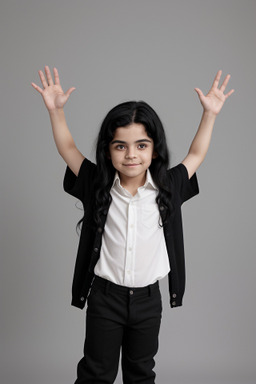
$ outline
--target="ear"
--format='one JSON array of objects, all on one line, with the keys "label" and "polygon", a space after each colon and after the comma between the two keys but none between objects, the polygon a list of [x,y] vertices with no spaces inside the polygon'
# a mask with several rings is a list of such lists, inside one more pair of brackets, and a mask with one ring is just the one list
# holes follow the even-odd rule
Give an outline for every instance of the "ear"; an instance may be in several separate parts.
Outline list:
[{"label": "ear", "polygon": [[152,159],[156,159],[154,158],[158,157],[158,154],[155,150],[152,155]]},{"label": "ear", "polygon": [[110,152],[108,150],[106,153],[106,157],[109,159],[111,159]]}]

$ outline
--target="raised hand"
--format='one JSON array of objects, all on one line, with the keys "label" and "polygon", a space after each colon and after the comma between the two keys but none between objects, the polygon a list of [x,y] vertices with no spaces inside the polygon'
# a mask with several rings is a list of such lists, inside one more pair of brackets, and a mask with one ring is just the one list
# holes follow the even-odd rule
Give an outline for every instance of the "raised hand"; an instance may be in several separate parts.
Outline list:
[{"label": "raised hand", "polygon": [[60,109],[64,106],[68,99],[70,95],[75,89],[75,87],[69,88],[65,94],[60,84],[59,76],[57,68],[53,68],[54,76],[55,80],[55,84],[54,84],[49,67],[45,65],[45,70],[47,81],[46,80],[43,71],[39,70],[38,72],[44,89],[41,88],[32,82],[31,84],[42,96],[48,111],[52,111],[56,109]]},{"label": "raised hand", "polygon": [[224,94],[224,92],[230,78],[230,77],[229,73],[225,78],[220,88],[218,88],[220,79],[222,72],[223,71],[219,70],[216,75],[214,81],[210,90],[206,96],[203,93],[199,88],[194,88],[197,93],[199,97],[201,103],[205,111],[210,112],[211,112],[216,115],[219,113],[222,108],[225,101],[234,91],[234,89],[233,89],[226,94]]}]

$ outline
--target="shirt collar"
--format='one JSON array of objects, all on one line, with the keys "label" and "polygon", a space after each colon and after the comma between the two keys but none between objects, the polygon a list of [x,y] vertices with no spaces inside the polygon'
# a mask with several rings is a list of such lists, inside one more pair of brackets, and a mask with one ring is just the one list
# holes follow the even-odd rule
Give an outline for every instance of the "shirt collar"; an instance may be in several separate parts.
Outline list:
[{"label": "shirt collar", "polygon": [[[153,187],[155,190],[159,190],[158,189],[152,178],[151,171],[150,173],[149,167],[146,172],[146,180],[144,185],[142,186],[145,188],[147,188],[149,186]],[[118,175],[118,171],[115,172],[114,180],[112,185],[112,189],[114,187],[117,182],[117,184],[120,188],[121,187],[119,173]]]}]

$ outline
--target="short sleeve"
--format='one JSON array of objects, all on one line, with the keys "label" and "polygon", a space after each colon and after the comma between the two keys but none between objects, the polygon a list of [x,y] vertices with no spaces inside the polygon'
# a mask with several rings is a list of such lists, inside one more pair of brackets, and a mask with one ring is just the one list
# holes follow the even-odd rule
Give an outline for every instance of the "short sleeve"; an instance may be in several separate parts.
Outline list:
[{"label": "short sleeve", "polygon": [[63,184],[64,191],[82,201],[83,202],[88,192],[96,170],[96,165],[89,160],[85,158],[81,164],[77,177],[73,172],[67,165],[64,177]]},{"label": "short sleeve", "polygon": [[179,163],[179,164],[169,170],[173,184],[174,184],[174,188],[177,192],[180,198],[181,204],[181,205],[186,201],[198,194],[199,194],[199,188],[196,171],[190,179],[189,178],[188,172],[186,167],[183,163]]}]

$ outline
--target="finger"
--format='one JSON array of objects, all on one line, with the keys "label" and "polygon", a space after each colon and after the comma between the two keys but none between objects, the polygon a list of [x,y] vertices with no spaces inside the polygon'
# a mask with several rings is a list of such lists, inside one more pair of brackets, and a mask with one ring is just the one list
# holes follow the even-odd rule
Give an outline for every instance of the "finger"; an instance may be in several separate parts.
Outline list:
[{"label": "finger", "polygon": [[71,87],[73,88],[69,88],[67,92],[65,94],[68,98],[75,89],[75,87]]},{"label": "finger", "polygon": [[219,84],[220,79],[222,72],[222,70],[219,70],[216,75],[212,85],[212,88],[217,88]]},{"label": "finger", "polygon": [[44,88],[48,87],[48,85],[43,72],[40,70],[38,71],[43,87],[44,85]]},{"label": "finger", "polygon": [[225,78],[220,88],[220,89],[223,93],[225,89],[231,76],[228,74]]},{"label": "finger", "polygon": [[54,67],[53,70],[54,74],[55,82],[56,85],[60,85],[59,75],[58,72],[57,68]]},{"label": "finger", "polygon": [[32,81],[31,85],[41,94],[43,93],[43,90],[38,86],[34,83]]},{"label": "finger", "polygon": [[195,90],[200,98],[204,97],[204,95],[202,91],[198,88],[193,89]]},{"label": "finger", "polygon": [[50,85],[54,85],[51,74],[50,70],[48,66],[45,66],[45,70],[47,78],[49,85],[50,87]]},{"label": "finger", "polygon": [[234,93],[235,91],[233,88],[232,90],[228,92],[225,96],[225,99],[227,99],[230,95]]}]

